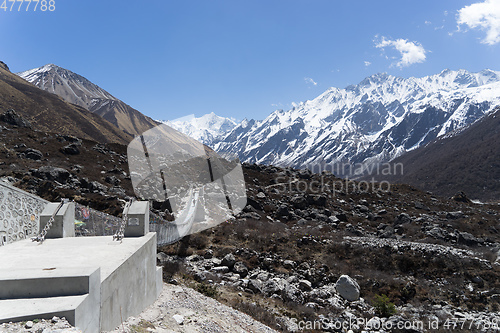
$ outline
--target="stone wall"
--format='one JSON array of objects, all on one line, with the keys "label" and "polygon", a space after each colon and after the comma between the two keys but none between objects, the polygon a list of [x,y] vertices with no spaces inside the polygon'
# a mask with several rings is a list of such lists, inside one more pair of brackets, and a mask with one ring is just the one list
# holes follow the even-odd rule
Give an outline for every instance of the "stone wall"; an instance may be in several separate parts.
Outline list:
[{"label": "stone wall", "polygon": [[2,245],[35,236],[38,232],[40,215],[48,201],[42,199],[35,195],[26,192],[0,181],[0,245]]}]

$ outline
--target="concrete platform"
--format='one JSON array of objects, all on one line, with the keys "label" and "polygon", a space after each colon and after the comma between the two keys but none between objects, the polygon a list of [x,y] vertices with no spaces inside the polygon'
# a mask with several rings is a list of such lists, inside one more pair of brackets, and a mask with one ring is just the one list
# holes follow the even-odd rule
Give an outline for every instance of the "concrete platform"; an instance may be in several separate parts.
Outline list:
[{"label": "concrete platform", "polygon": [[0,322],[12,321],[12,318],[36,319],[47,313],[54,315],[58,311],[74,325],[87,332],[97,332],[101,330],[111,330],[120,324],[121,320],[133,315],[137,315],[157,298],[162,284],[161,268],[156,267],[156,233],[149,233],[144,236],[124,238],[122,242],[113,241],[112,236],[47,239],[41,244],[26,240],[17,242],[0,247]]}]

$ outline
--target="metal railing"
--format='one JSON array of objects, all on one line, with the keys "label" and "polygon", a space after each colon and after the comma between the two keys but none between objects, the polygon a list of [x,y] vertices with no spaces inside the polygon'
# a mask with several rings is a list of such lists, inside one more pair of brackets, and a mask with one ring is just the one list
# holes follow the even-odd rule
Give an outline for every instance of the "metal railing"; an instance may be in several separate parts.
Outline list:
[{"label": "metal railing", "polygon": [[160,246],[166,245],[174,243],[182,238],[179,234],[178,228],[176,224],[172,221],[168,221],[164,219],[151,211],[149,213],[149,232],[156,232],[157,236],[157,245]]},{"label": "metal railing", "polygon": [[75,203],[75,232],[76,236],[105,236],[114,235],[119,229],[122,219],[118,217],[111,215],[102,212],[77,203]]},{"label": "metal railing", "polygon": [[[37,196],[0,181],[0,246],[17,241],[37,236],[39,232],[40,215],[49,201],[43,199]],[[104,213],[81,204],[75,203],[75,234],[77,237],[88,236],[111,236],[118,233],[122,219],[118,217]],[[174,243],[181,239],[183,235],[180,234],[179,227],[175,222],[166,220],[160,216],[150,211],[149,214],[149,232],[157,232],[157,244],[160,246]]]}]

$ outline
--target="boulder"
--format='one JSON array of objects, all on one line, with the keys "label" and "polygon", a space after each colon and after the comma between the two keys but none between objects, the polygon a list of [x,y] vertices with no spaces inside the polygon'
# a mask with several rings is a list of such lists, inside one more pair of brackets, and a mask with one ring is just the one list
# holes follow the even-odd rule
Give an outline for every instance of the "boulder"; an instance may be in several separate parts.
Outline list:
[{"label": "boulder", "polygon": [[446,216],[449,219],[457,219],[462,218],[464,217],[464,213],[461,211],[456,211],[454,212],[448,212]]},{"label": "boulder", "polygon": [[225,256],[224,257],[221,262],[221,265],[226,266],[230,268],[232,268],[234,265],[236,261],[236,260],[233,254],[231,253],[230,253]]},{"label": "boulder", "polygon": [[287,217],[290,213],[288,207],[285,205],[280,205],[276,212],[276,216],[279,217]]},{"label": "boulder", "polygon": [[294,208],[299,209],[304,209],[306,208],[308,204],[306,198],[302,195],[294,195],[296,196],[292,197],[290,201]]},{"label": "boulder", "polygon": [[260,293],[262,292],[263,282],[257,279],[250,279],[247,286],[248,288],[249,289],[255,293]]},{"label": "boulder", "polygon": [[347,275],[343,275],[336,281],[335,287],[339,295],[345,299],[349,301],[355,301],[359,299],[360,293],[360,288],[356,281]]},{"label": "boulder", "polygon": [[241,278],[244,278],[248,273],[248,269],[244,263],[240,261],[238,262],[236,262],[233,267],[233,272],[239,274]]},{"label": "boulder", "polygon": [[296,265],[296,263],[294,261],[290,260],[284,260],[283,265],[284,268],[287,269],[293,269]]},{"label": "boulder", "polygon": [[400,225],[402,224],[409,223],[412,221],[410,216],[406,213],[401,213],[395,218],[394,223],[396,225]]},{"label": "boulder", "polygon": [[30,148],[26,149],[24,152],[25,159],[26,158],[34,160],[41,160],[43,156],[42,152],[41,152],[38,150]]},{"label": "boulder", "polygon": [[260,199],[265,199],[266,197],[266,196],[264,192],[261,192],[257,193],[256,197]]},{"label": "boulder", "polygon": [[225,266],[220,266],[218,267],[213,267],[211,270],[211,272],[218,274],[224,274],[229,272],[229,267]]},{"label": "boulder", "polygon": [[11,125],[17,126],[21,127],[32,128],[32,127],[31,123],[16,113],[13,109],[9,109],[4,113],[0,116],[0,120]]},{"label": "boulder", "polygon": [[88,189],[92,192],[96,193],[97,192],[105,192],[109,189],[106,186],[96,181],[91,181],[88,185]]},{"label": "boulder", "polygon": [[47,180],[56,181],[60,183],[64,183],[70,178],[70,174],[69,171],[65,170],[66,169],[50,166],[42,166],[32,172],[33,176],[34,176],[41,179]]},{"label": "boulder", "polygon": [[77,145],[73,143],[71,144],[70,144],[61,148],[60,150],[63,154],[68,155],[76,155],[80,154],[80,151]]},{"label": "boulder", "polygon": [[312,288],[312,283],[310,281],[306,280],[299,280],[299,289],[305,291],[310,291]]},{"label": "boulder", "polygon": [[265,283],[262,288],[262,291],[265,295],[270,296],[276,294],[282,294],[286,290],[288,286],[288,282],[285,280],[281,278],[272,278],[265,282]]}]

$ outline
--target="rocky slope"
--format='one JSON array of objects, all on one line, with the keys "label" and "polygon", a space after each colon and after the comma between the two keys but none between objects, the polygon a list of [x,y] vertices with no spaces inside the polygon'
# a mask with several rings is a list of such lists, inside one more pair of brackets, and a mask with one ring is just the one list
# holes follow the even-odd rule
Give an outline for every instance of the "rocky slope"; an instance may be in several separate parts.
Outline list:
[{"label": "rocky slope", "polygon": [[101,117],[88,111],[81,107],[66,102],[58,96],[44,91],[27,82],[9,71],[7,66],[0,66],[0,112],[4,112],[8,110],[12,109],[31,123],[33,129],[46,132],[56,132],[60,134],[74,135],[83,138],[91,139],[100,142],[118,142],[124,144],[128,143],[132,137]]},{"label": "rocky slope", "polygon": [[442,135],[473,122],[500,104],[500,73],[488,69],[475,74],[462,70],[454,71],[446,70],[438,74],[420,78],[404,78],[383,74],[376,74],[366,78],[358,84],[349,86],[344,89],[331,88],[316,98],[302,103],[287,111],[277,110],[262,121],[244,121],[225,137],[214,143],[215,150],[219,152],[230,152],[236,154],[245,162],[294,167],[326,168],[339,175],[351,175],[342,168],[342,164],[385,162],[423,145]]},{"label": "rocky slope", "polygon": [[44,66],[26,71],[17,73],[20,77],[33,84],[39,88],[62,97],[66,101],[80,106],[102,117],[127,133],[133,135],[140,135],[145,131],[157,125],[157,122],[141,113],[110,94],[84,77],[68,70],[52,64],[49,64]]},{"label": "rocky slope", "polygon": [[[353,182],[345,183],[329,174],[316,175],[306,171],[251,165],[244,165],[249,201],[244,213],[235,219],[210,231],[192,235],[178,244],[162,248],[159,258],[170,278],[208,292],[218,299],[239,309],[245,309],[275,329],[293,330],[298,320],[323,321],[332,325],[373,319],[383,325],[399,325],[421,322],[428,326],[430,321],[438,320],[440,329],[446,331],[445,323],[467,321],[466,331],[487,331],[486,323],[492,323],[499,310],[500,293],[499,228],[500,205],[475,205],[460,193],[452,199],[441,198],[406,185],[394,185],[388,190]],[[334,326],[322,326],[318,331],[337,331]],[[390,302],[395,304],[394,313],[390,308]],[[417,329],[411,332],[429,331]]]},{"label": "rocky slope", "polygon": [[[437,321],[444,332],[446,324],[466,322],[470,332],[487,331],[485,324],[492,324],[500,308],[500,263],[498,256],[500,245],[500,206],[491,204],[477,205],[461,193],[447,199],[406,185],[369,184],[342,180],[329,173],[314,174],[306,170],[249,164],[243,164],[247,190],[248,204],[241,215],[214,228],[190,236],[175,244],[159,249],[158,261],[164,266],[165,281],[189,286],[251,316],[277,330],[285,331],[297,328],[301,320],[322,320],[334,325],[361,320],[390,324]],[[0,175],[22,188],[51,200],[66,197],[100,210],[119,215],[123,199],[132,194],[125,146],[116,144],[101,144],[68,136],[37,132],[21,126],[24,119],[17,119],[17,126],[0,118],[1,132]],[[170,214],[167,207],[159,203],[152,203],[156,212],[168,218]],[[335,332],[335,325],[321,328]]]}]

